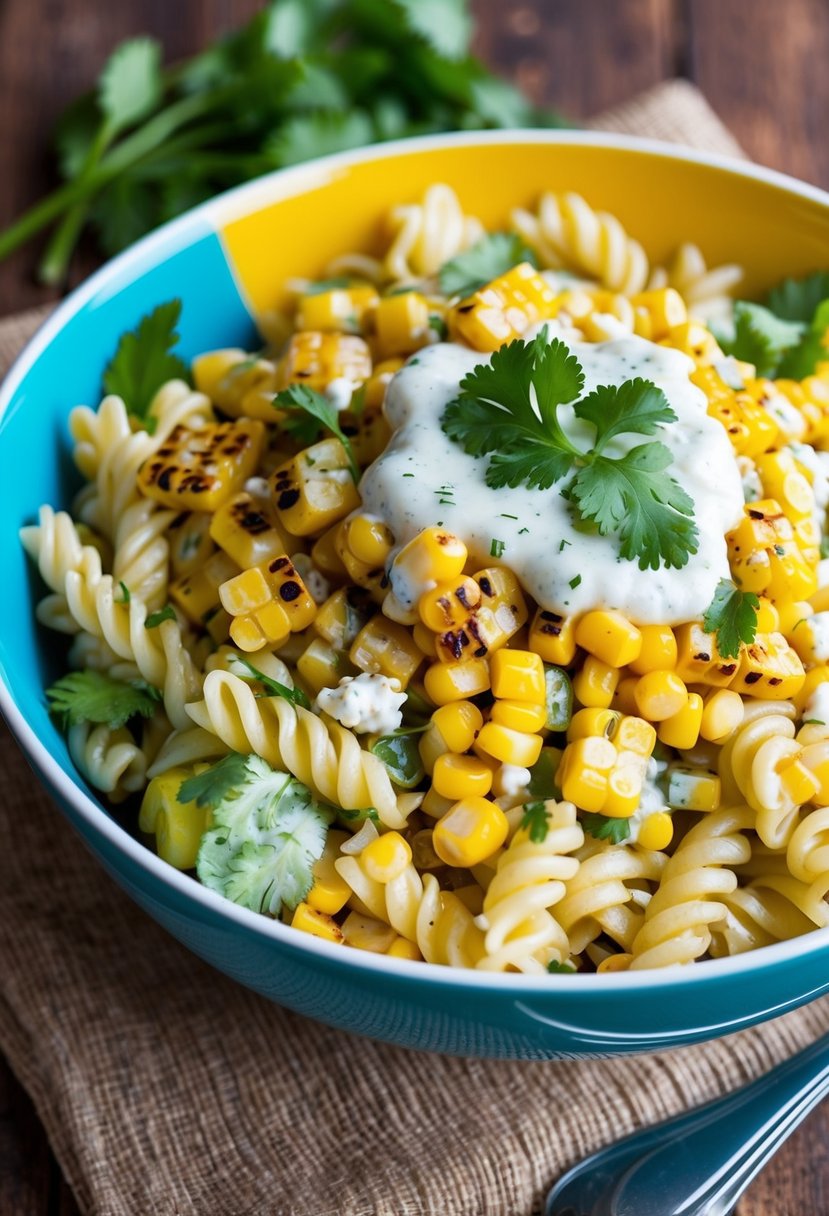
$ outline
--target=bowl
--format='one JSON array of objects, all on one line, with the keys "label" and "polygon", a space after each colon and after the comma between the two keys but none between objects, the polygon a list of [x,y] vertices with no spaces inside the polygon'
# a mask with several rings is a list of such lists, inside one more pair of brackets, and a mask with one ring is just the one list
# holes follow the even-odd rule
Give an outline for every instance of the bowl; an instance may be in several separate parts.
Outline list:
[{"label": "bowl", "polygon": [[331,257],[347,249],[372,249],[382,214],[395,202],[416,199],[430,182],[447,181],[488,228],[503,224],[511,207],[534,199],[546,188],[574,190],[617,216],[658,262],[682,239],[698,242],[709,262],[740,262],[747,268],[746,294],[756,294],[780,278],[824,267],[829,246],[829,195],[769,170],[635,138],[570,132],[498,132],[421,138],[333,156],[269,175],[202,205],[159,230],[105,266],[63,302],[20,356],[0,393],[0,477],[5,501],[0,556],[9,593],[0,598],[0,707],[36,772],[102,866],[137,903],[195,953],[232,978],[283,1005],[335,1026],[417,1049],[491,1057],[538,1058],[651,1051],[723,1035],[791,1009],[829,990],[829,929],[748,954],[673,970],[592,975],[534,977],[459,971],[343,949],[238,907],[170,867],[115,821],[74,769],[63,738],[45,709],[43,687],[60,672],[60,649],[36,624],[32,608],[36,579],[18,542],[17,527],[34,519],[40,503],[67,504],[73,485],[66,417],[75,403],[98,404],[101,374],[120,336],[156,304],[175,296],[182,297],[181,350],[186,358],[214,346],[255,347],[255,319],[280,306],[287,277],[320,274]]}]

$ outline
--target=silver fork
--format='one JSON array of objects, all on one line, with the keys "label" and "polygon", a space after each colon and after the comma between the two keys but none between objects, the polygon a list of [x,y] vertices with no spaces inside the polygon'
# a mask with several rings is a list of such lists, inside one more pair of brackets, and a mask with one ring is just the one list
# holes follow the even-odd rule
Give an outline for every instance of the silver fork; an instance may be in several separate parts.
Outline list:
[{"label": "silver fork", "polygon": [[726,1216],[759,1171],[790,1134],[829,1091],[829,1034],[756,1080],[726,1096],[631,1135],[591,1155],[564,1174],[548,1195],[544,1216]]}]

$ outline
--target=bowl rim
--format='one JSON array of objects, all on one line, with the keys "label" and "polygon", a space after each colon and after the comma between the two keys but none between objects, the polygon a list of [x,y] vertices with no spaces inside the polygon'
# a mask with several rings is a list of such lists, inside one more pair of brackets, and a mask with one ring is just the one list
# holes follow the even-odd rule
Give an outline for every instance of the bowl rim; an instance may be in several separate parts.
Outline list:
[{"label": "bowl rim", "polygon": [[[136,866],[176,894],[282,948],[353,971],[386,976],[391,980],[424,982],[450,988],[479,989],[508,998],[548,995],[560,1000],[565,994],[613,997],[620,992],[663,991],[692,983],[699,988],[750,972],[767,971],[829,947],[829,928],[817,928],[807,934],[737,955],[706,961],[699,966],[569,975],[493,973],[427,964],[358,950],[346,950],[233,903],[167,863],[124,828],[64,771],[17,707],[10,684],[0,674],[0,709],[16,740],[37,772],[92,830]],[[568,144],[632,152],[712,168],[734,177],[758,181],[829,208],[829,192],[778,171],[737,158],[652,139],[600,131],[529,129],[503,129],[495,131],[445,133],[391,141],[333,154],[274,171],[215,196],[155,230],[106,263],[70,293],[46,319],[19,354],[0,387],[0,420],[6,412],[22,380],[66,323],[111,280],[125,278],[131,269],[140,278],[144,261],[172,242],[194,229],[219,234],[222,224],[310,188],[312,174],[452,146],[545,145]]]}]

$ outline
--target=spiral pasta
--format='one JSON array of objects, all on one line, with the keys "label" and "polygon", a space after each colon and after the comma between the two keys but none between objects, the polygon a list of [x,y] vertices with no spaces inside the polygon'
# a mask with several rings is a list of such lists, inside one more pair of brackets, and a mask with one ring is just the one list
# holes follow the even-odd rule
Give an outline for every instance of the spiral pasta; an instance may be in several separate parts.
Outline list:
[{"label": "spiral pasta", "polygon": [[581,954],[596,937],[603,933],[618,945],[623,952],[628,952],[644,920],[644,910],[633,901],[634,893],[641,894],[642,887],[647,895],[650,885],[659,881],[668,859],[664,853],[633,847],[622,850],[592,840],[575,854],[580,866],[575,875],[567,882],[564,896],[556,906],[555,917],[568,936],[572,953]]},{"label": "spiral pasta", "polygon": [[734,264],[726,264],[710,269],[699,247],[689,242],[683,242],[666,268],[658,267],[652,271],[648,285],[651,290],[673,287],[681,294],[693,315],[707,322],[721,321],[729,315],[732,304],[732,294],[743,278],[743,268]]},{"label": "spiral pasta", "polygon": [[724,797],[729,799],[734,787],[756,813],[756,829],[761,840],[771,848],[783,848],[795,829],[799,807],[784,779],[786,766],[798,758],[803,748],[795,739],[795,728],[790,718],[779,712],[776,703],[768,703],[755,717],[750,714],[722,749],[719,760],[720,775],[726,786]]},{"label": "spiral pasta", "polygon": [[141,790],[146,782],[147,761],[143,748],[136,744],[130,732],[124,727],[113,730],[105,725],[92,726],[88,722],[69,726],[67,734],[68,747],[74,763],[94,788],[104,793],[114,802],[120,802],[130,794]]}]

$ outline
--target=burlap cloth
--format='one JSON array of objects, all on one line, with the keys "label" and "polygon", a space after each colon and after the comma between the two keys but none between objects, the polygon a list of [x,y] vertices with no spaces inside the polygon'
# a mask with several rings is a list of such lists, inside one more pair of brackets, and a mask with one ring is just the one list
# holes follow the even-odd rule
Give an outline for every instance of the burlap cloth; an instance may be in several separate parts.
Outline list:
[{"label": "burlap cloth", "polygon": [[[563,1168],[602,1143],[746,1081],[829,1028],[829,1003],[823,1001],[759,1028],[699,1047],[626,1060],[541,1063],[490,1062],[420,1055],[347,1035],[292,1015],[226,980],[190,955],[143,914],[102,874],[36,782],[2,727],[0,787],[0,1045],[32,1098],[82,1211],[110,1216],[224,1216],[268,1213],[277,1216],[420,1216],[524,1216],[539,1209],[545,1191]],[[592,124],[741,154],[697,91],[679,82],[656,90]],[[0,323],[0,365],[4,368],[43,316],[42,311]]]}]

